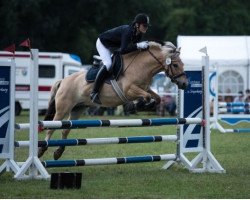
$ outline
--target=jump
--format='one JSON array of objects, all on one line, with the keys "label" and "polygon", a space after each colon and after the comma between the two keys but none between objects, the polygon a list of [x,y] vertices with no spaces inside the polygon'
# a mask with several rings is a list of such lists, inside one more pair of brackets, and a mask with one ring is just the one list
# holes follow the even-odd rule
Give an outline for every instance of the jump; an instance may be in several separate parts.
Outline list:
[{"label": "jump", "polygon": [[[122,55],[123,65],[124,66],[123,71],[117,80],[117,83],[123,92],[124,96],[130,101],[133,101],[139,98],[143,98],[146,102],[150,102],[153,98],[157,104],[160,103],[160,97],[150,89],[153,76],[158,73],[163,71],[178,87],[180,89],[185,89],[188,85],[188,80],[184,72],[184,65],[180,57],[180,48],[176,48],[171,42],[160,43],[156,42],[148,42],[149,48],[143,51],[138,50],[127,54]],[[62,120],[66,118],[69,120],[75,120],[79,118],[87,106],[93,106],[94,104],[89,97],[93,87],[93,83],[87,82],[85,78],[86,74],[85,72],[77,72],[55,83],[51,91],[51,97],[49,101],[49,106],[46,114],[44,120]],[[103,107],[115,107],[124,103],[114,90],[111,85],[104,83],[99,93],[99,97],[101,100]],[[66,147],[59,147],[54,154],[54,159],[59,159]],[[70,129],[66,129],[62,131],[62,139],[67,139]],[[49,140],[55,130],[48,130],[46,134],[45,140]],[[38,156],[41,157],[47,149],[46,147],[40,147],[39,149]]]}]

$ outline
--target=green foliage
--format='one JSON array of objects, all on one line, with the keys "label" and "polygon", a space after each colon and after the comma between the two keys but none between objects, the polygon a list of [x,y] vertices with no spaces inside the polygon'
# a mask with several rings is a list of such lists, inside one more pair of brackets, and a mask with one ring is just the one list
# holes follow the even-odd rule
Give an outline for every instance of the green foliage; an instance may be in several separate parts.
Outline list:
[{"label": "green foliage", "polygon": [[0,0],[0,24],[1,28],[0,35],[0,47],[3,48],[13,43],[17,44],[21,41],[29,37],[33,48],[38,48],[42,51],[53,51],[72,52],[81,56],[82,60],[86,63],[90,63],[92,56],[96,51],[95,44],[98,34],[110,28],[124,24],[129,24],[137,13],[144,12],[150,16],[152,25],[144,39],[153,40],[153,39],[162,40],[167,40],[176,43],[176,37],[179,35],[246,35],[250,34],[250,25],[249,27],[250,16],[248,13],[250,9],[250,3],[246,0],[160,0],[157,1],[153,0],[104,0],[38,0]]}]

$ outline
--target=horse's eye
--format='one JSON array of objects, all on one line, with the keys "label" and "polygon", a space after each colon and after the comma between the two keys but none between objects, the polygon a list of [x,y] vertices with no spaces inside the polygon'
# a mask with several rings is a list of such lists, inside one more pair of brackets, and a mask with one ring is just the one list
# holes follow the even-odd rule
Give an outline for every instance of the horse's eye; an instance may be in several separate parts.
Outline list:
[{"label": "horse's eye", "polygon": [[173,65],[176,69],[178,66],[178,64],[173,64]]}]

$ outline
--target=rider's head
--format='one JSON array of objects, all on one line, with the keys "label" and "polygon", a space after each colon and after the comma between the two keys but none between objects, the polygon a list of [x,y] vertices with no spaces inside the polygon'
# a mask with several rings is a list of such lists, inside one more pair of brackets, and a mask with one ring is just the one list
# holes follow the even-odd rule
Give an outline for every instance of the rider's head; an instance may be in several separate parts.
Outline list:
[{"label": "rider's head", "polygon": [[148,28],[149,25],[150,27],[149,16],[147,14],[141,13],[139,15],[138,13],[135,17],[134,22],[133,20],[133,25],[136,27],[137,31],[141,32],[142,33],[146,33],[146,32]]}]

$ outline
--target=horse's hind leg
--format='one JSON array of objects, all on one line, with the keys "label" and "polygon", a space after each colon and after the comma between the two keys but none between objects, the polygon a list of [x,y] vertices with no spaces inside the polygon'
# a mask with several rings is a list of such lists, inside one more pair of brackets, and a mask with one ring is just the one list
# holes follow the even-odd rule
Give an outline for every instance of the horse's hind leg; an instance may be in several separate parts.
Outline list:
[{"label": "horse's hind leg", "polygon": [[[79,117],[83,114],[84,108],[83,106],[78,106],[74,108],[71,112],[68,120],[75,120],[79,119]],[[60,158],[63,153],[65,149],[65,146],[61,146],[57,148],[54,152],[54,159],[57,160]],[[71,129],[64,129],[62,132],[62,139],[67,139],[67,137]]]},{"label": "horse's hind leg", "polygon": [[[61,120],[65,117],[68,112],[66,109],[64,112],[56,112],[55,117],[54,115],[53,121]],[[40,158],[45,152],[48,148],[49,147],[39,147],[38,152],[38,157]],[[46,133],[45,141],[46,140],[50,140],[51,137],[55,130],[48,130]]]},{"label": "horse's hind leg", "polygon": [[[42,157],[45,152],[48,148],[47,146],[43,147],[39,147],[38,152],[38,158]],[[45,140],[49,140],[51,136],[55,130],[48,130],[46,134],[46,136]]]}]

